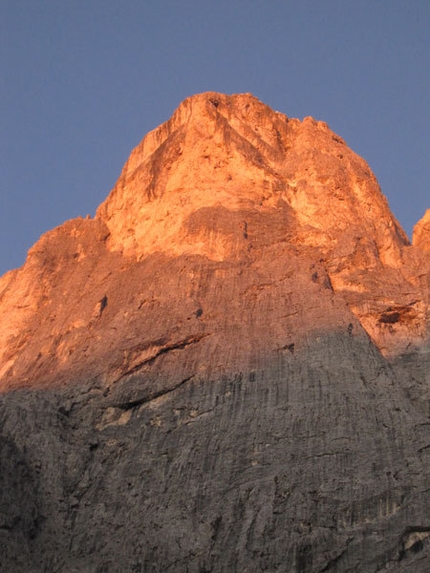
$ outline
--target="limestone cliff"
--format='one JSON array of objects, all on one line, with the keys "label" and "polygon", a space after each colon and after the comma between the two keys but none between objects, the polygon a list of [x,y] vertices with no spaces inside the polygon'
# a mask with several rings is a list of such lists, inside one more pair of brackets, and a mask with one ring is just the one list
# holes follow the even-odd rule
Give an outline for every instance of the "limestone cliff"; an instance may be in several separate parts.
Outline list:
[{"label": "limestone cliff", "polygon": [[43,236],[30,251],[25,266],[0,278],[0,377],[1,401],[0,550],[7,571],[293,571],[298,573],[402,571],[411,566],[424,573],[430,553],[429,488],[429,328],[430,260],[428,212],[416,227],[412,246],[392,214],[369,167],[324,123],[307,118],[301,122],[274,111],[249,94],[229,96],[207,92],[184,100],[170,120],[146,136],[130,156],[114,189],[92,219],[74,219]]}]

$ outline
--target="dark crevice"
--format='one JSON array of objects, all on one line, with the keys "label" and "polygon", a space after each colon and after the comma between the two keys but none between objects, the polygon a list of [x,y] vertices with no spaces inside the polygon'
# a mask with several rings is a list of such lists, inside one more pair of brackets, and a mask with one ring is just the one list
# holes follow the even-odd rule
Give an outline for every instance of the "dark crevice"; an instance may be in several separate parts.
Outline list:
[{"label": "dark crevice", "polygon": [[158,392],[153,392],[146,396],[129,402],[117,404],[114,406],[125,411],[138,407],[145,403],[147,403],[167,394],[173,392],[192,379],[195,375],[192,375],[184,379],[174,386],[170,388],[157,391]]},{"label": "dark crevice", "polygon": [[99,301],[100,307],[100,314],[104,311],[107,306],[108,302],[108,298],[107,295],[104,295],[102,299]]},{"label": "dark crevice", "polygon": [[399,322],[400,318],[400,313],[398,312],[384,312],[386,313],[382,313],[379,319],[380,324],[381,323],[388,324],[393,324]]},{"label": "dark crevice", "polygon": [[419,454],[420,453],[429,448],[430,448],[430,444],[428,444],[418,449]]},{"label": "dark crevice", "polygon": [[294,354],[295,350],[295,344],[293,343],[289,343],[291,344],[287,344],[282,347],[282,350],[287,350],[292,354]]},{"label": "dark crevice", "polygon": [[[430,526],[409,526],[404,529],[401,538],[401,549],[399,553],[399,562],[401,561],[409,555],[418,553],[423,550],[425,545],[430,537]],[[414,534],[421,534],[419,533],[429,534],[422,537],[418,537],[414,542],[410,543],[410,537]]]},{"label": "dark crevice", "polygon": [[428,526],[420,526],[416,525],[418,526],[407,526],[403,532],[403,535],[412,534],[410,533],[415,533],[430,532],[430,525]]}]

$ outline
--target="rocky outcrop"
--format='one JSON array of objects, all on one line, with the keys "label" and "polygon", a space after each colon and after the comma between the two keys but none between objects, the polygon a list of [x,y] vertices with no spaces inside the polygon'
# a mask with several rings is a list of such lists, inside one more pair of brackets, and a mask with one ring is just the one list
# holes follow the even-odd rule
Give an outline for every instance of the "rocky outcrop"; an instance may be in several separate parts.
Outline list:
[{"label": "rocky outcrop", "polygon": [[413,244],[418,248],[424,251],[430,252],[430,209],[427,210],[423,218],[418,222],[414,228],[413,237]]},{"label": "rocky outcrop", "polygon": [[30,251],[25,266],[0,278],[0,308],[4,319],[0,334],[1,403],[0,552],[6,571],[291,571],[299,573],[403,571],[407,568],[424,573],[430,555],[429,488],[430,360],[429,329],[430,254],[426,246],[426,218],[417,226],[412,246],[396,221],[367,164],[323,123],[307,118],[301,122],[274,111],[249,94],[230,96],[208,92],[185,100],[167,123],[152,131],[132,153],[114,189],[92,219],[75,219],[44,235]]}]

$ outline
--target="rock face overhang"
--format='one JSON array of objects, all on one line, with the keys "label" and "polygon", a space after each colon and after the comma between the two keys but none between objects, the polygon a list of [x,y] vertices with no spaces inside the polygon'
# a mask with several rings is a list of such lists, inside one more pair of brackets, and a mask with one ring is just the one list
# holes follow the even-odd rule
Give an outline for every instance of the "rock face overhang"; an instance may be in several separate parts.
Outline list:
[{"label": "rock face overhang", "polygon": [[428,215],[417,225],[412,246],[392,214],[368,165],[322,122],[292,119],[272,110],[250,94],[232,95],[206,93],[184,100],[170,120],[146,136],[129,158],[117,183],[93,219],[73,219],[43,236],[30,251],[25,266],[0,278],[0,430],[0,556],[6,573],[46,571],[292,571],[296,573],[402,571],[427,572],[430,542],[429,455],[430,352],[428,334],[430,278]]}]

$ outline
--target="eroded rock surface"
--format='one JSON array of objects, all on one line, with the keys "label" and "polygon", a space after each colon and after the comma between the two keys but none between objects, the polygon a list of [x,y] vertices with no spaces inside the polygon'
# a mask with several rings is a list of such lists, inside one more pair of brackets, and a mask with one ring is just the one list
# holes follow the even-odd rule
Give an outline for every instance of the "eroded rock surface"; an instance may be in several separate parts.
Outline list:
[{"label": "eroded rock surface", "polygon": [[208,92],[185,100],[167,123],[152,131],[132,153],[114,189],[92,219],[73,219],[42,237],[30,251],[25,266],[0,278],[0,384],[3,394],[0,405],[0,553],[5,571],[111,572],[120,571],[271,571],[303,573],[428,571],[430,555],[429,491],[430,365],[429,325],[430,251],[428,247],[428,215],[417,225],[412,246],[392,214],[368,165],[323,123],[307,118],[301,122],[274,111],[249,94],[230,96]]}]

